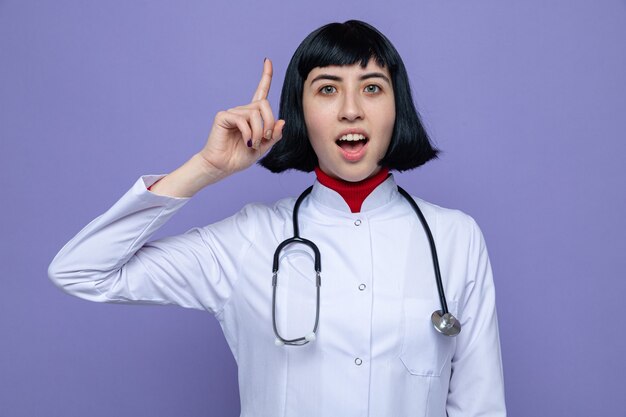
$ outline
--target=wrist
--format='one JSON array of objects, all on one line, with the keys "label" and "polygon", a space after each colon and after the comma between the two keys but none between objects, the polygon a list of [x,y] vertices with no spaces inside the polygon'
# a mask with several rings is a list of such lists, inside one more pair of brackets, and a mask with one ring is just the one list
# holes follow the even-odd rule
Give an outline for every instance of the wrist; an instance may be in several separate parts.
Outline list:
[{"label": "wrist", "polygon": [[220,170],[209,164],[201,156],[196,154],[180,167],[152,185],[149,190],[156,194],[172,197],[185,198],[189,198],[208,185],[215,183],[227,176]]},{"label": "wrist", "polygon": [[209,185],[213,183],[217,182],[225,178],[231,174],[218,168],[208,160],[200,153],[196,153],[188,162],[188,164],[193,165],[196,172],[201,173],[202,178],[201,181],[207,183],[204,185]]}]

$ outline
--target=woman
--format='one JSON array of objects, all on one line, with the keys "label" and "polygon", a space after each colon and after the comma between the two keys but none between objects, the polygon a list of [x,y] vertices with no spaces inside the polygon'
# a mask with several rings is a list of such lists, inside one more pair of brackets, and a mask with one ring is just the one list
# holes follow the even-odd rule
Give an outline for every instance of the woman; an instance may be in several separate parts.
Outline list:
[{"label": "woman", "polygon": [[[413,105],[406,70],[395,48],[379,31],[361,21],[328,24],[310,34],[297,49],[289,65],[281,95],[280,118],[276,121],[267,99],[272,76],[271,61],[265,60],[263,75],[251,103],[217,113],[206,146],[179,169],[165,176],[144,176],[112,208],[92,222],[61,250],[50,267],[50,276],[57,286],[79,297],[102,302],[172,304],[210,311],[217,317],[238,365],[242,416],[505,416],[504,394],[492,275],[483,237],[474,220],[460,211],[445,209],[415,198],[433,232],[449,309],[463,327],[456,338],[437,333],[430,323],[431,312],[441,309],[427,235],[409,201],[400,195],[389,170],[407,170],[421,165],[436,156]],[[288,244],[274,257],[275,248],[297,231],[292,221],[295,199],[289,198],[269,206],[250,204],[231,218],[180,235],[148,243],[149,237],[199,190],[253,164],[271,148],[260,164],[276,173],[288,169],[316,171],[317,181],[301,202],[297,222],[300,236],[315,243],[321,256],[321,300],[316,298],[315,248],[306,244]],[[275,288],[269,274],[278,267]]]}]

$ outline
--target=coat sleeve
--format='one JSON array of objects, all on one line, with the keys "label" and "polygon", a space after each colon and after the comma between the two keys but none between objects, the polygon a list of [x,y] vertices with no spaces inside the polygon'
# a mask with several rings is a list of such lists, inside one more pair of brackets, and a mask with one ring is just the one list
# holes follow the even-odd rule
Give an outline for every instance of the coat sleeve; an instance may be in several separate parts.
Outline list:
[{"label": "coat sleeve", "polygon": [[490,263],[483,235],[474,220],[470,218],[471,228],[468,252],[468,271],[461,319],[462,331],[457,337],[456,351],[452,359],[452,372],[447,403],[447,412],[449,417],[506,417],[503,375],[496,309],[494,285]]},{"label": "coat sleeve", "polygon": [[255,231],[246,208],[236,215],[210,226],[192,229],[181,235],[148,242],[151,236],[186,203],[189,199],[160,196],[150,192],[146,188],[161,177],[147,176],[139,179],[129,191],[105,213],[91,222],[60,250],[49,267],[49,276],[56,286],[68,293],[90,301],[120,303],[173,304],[218,313],[231,295],[240,262],[251,245]]}]

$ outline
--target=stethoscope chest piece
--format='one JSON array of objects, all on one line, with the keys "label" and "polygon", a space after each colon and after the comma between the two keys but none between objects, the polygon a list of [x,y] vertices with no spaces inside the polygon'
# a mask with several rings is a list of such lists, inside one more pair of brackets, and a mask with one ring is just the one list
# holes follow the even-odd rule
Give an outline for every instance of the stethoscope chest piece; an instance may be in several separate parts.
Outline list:
[{"label": "stethoscope chest piece", "polygon": [[461,329],[460,323],[452,314],[448,313],[443,314],[442,310],[437,310],[432,313],[431,317],[431,321],[435,329],[440,333],[447,336],[455,336],[459,334]]}]

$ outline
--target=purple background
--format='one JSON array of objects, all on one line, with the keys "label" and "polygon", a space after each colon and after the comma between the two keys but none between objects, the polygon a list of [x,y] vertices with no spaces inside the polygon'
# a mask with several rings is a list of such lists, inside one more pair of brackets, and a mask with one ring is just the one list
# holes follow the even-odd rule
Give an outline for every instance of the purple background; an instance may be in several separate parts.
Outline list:
[{"label": "purple background", "polygon": [[[429,201],[466,211],[477,219],[486,237],[495,274],[509,416],[626,416],[626,338],[623,331],[625,281],[626,144],[623,125],[626,113],[626,1],[390,1],[368,4],[362,0],[301,2],[269,1],[252,3],[193,1],[0,1],[0,166],[1,172],[0,417],[65,416],[237,416],[239,411],[236,367],[216,320],[208,314],[178,308],[101,305],[65,296],[50,283],[45,272],[53,256],[81,227],[112,205],[141,174],[169,172],[202,147],[216,111],[248,102],[258,81],[264,56],[273,58],[276,76],[270,98],[275,110],[290,54],[310,31],[327,22],[358,18],[371,22],[393,41],[406,62],[419,110],[437,145],[445,151],[439,160],[396,178],[399,184]],[[300,192],[313,178],[297,172],[277,176],[255,167],[198,194],[158,235],[174,234],[221,219],[251,201],[270,201]]]}]

